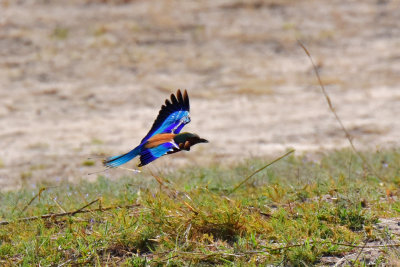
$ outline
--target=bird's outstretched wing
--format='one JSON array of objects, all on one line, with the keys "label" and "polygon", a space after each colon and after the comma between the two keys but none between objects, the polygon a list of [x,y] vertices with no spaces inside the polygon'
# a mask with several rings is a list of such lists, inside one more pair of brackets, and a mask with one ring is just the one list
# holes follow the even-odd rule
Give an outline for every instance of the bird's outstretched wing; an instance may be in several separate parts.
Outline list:
[{"label": "bird's outstretched wing", "polygon": [[190,122],[189,112],[190,108],[189,98],[186,89],[183,94],[183,96],[180,90],[178,90],[175,97],[175,95],[171,93],[171,100],[166,100],[164,105],[162,105],[161,109],[152,127],[146,136],[142,139],[141,144],[145,143],[149,138],[157,134],[166,133],[171,133],[178,134],[185,125]]},{"label": "bird's outstretched wing", "polygon": [[172,141],[173,142],[168,142],[152,148],[143,148],[141,152],[140,161],[139,167],[146,165],[151,162],[162,156],[166,154],[174,149],[178,148],[176,144]]}]

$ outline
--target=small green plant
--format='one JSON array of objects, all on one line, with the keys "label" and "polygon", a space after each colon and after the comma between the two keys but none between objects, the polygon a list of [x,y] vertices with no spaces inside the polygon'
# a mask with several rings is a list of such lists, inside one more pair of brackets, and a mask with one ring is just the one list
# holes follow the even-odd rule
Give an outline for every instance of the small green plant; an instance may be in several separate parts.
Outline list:
[{"label": "small green plant", "polygon": [[81,164],[84,166],[94,166],[95,164],[96,163],[92,160],[86,160]]},{"label": "small green plant", "polygon": [[344,205],[340,205],[336,208],[335,212],[337,217],[338,217],[339,224],[348,226],[351,230],[355,231],[359,231],[363,229],[364,225],[369,225],[377,220],[368,215],[366,211],[361,208],[361,205],[347,207]]}]

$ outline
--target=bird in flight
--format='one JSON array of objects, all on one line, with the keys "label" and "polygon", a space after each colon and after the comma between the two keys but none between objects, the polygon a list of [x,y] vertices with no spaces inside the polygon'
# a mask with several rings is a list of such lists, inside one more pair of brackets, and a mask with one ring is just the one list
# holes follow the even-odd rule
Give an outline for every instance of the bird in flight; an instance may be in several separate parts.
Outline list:
[{"label": "bird in flight", "polygon": [[182,150],[186,150],[189,151],[191,146],[200,143],[209,143],[206,139],[200,138],[197,134],[186,132],[180,133],[183,127],[191,121],[189,115],[190,107],[188,93],[185,89],[183,96],[179,89],[176,94],[177,95],[171,94],[171,100],[166,100],[160,111],[149,132],[142,140],[139,145],[127,153],[120,155],[107,158],[103,162],[104,166],[108,168],[115,168],[128,162],[134,158],[140,155],[140,163],[138,167],[146,165],[164,155],[178,152]]}]

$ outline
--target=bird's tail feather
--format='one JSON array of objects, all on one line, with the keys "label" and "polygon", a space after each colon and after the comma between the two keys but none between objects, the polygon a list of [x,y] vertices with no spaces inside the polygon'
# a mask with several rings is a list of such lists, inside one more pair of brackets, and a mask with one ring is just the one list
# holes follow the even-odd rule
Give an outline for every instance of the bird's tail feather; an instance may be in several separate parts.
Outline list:
[{"label": "bird's tail feather", "polygon": [[125,154],[120,155],[111,157],[108,158],[103,161],[104,166],[111,168],[117,167],[126,163],[134,158],[139,155],[141,150],[140,146],[136,147],[136,148]]}]

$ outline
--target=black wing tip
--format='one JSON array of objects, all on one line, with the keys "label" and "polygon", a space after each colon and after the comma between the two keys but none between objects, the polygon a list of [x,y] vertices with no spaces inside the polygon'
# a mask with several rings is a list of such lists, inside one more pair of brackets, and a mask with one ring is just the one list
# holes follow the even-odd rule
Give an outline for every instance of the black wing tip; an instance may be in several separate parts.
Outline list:
[{"label": "black wing tip", "polygon": [[179,103],[175,95],[173,94],[171,94],[171,102],[175,105],[179,105]]},{"label": "black wing tip", "polygon": [[185,106],[189,112],[190,108],[190,105],[189,98],[186,88],[184,92],[183,98],[185,105]]},{"label": "black wing tip", "polygon": [[181,91],[179,90],[181,89],[178,89],[176,94],[178,101],[178,102],[183,103],[184,103],[184,102]]},{"label": "black wing tip", "polygon": [[[182,93],[181,89],[177,89],[176,95],[172,93],[170,99],[167,98],[165,101],[165,104],[161,105],[161,108],[158,115],[151,128],[148,134],[142,139],[141,144],[157,127],[161,126],[164,121],[168,116],[174,112],[179,111],[190,111],[190,107],[188,94],[186,89]],[[145,164],[144,164],[140,166],[147,165]]]},{"label": "black wing tip", "polygon": [[186,89],[183,91],[183,95],[181,89],[178,89],[176,93],[177,99],[178,97],[178,101],[185,109],[185,110],[189,111],[190,109],[190,105],[188,93]]},{"label": "black wing tip", "polygon": [[188,111],[190,110],[190,106],[188,94],[186,88],[183,93],[183,95],[181,89],[178,89],[176,93],[176,94],[171,93],[170,99],[166,99],[165,103],[165,107],[163,104],[162,108],[171,108],[175,110],[184,110]]}]

